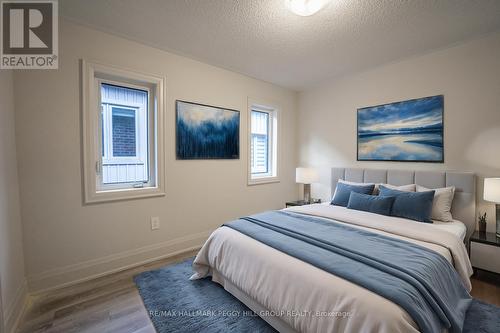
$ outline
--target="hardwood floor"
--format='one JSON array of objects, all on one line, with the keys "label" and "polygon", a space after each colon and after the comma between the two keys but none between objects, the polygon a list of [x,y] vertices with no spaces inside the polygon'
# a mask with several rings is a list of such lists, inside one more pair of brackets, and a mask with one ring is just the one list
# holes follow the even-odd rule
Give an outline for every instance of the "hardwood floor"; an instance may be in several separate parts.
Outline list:
[{"label": "hardwood floor", "polygon": [[152,270],[181,261],[195,255],[197,251],[192,251],[180,255],[89,281],[36,296],[28,310],[22,319],[17,333],[145,333],[155,333],[155,329],[150,321],[139,294],[133,281],[133,276],[144,271]]},{"label": "hardwood floor", "polygon": [[[150,321],[134,283],[132,279],[135,274],[178,262],[195,255],[195,251],[152,263],[62,289],[37,296],[33,301],[31,306],[23,318],[18,333],[149,333],[156,333]],[[500,277],[486,272],[478,271],[472,279],[473,288],[472,295],[476,298],[500,306]]]},{"label": "hardwood floor", "polygon": [[488,272],[479,270],[475,270],[475,273],[471,279],[472,281],[473,288],[471,293],[473,297],[483,301],[487,303],[494,304],[500,307],[500,275],[495,274]]}]

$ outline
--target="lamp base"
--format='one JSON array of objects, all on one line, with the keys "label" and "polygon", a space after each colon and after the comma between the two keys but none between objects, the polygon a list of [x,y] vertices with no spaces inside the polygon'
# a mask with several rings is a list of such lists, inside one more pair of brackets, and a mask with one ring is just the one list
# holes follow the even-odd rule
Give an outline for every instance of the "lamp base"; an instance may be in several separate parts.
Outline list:
[{"label": "lamp base", "polygon": [[[309,184],[303,184],[304,190],[304,201],[307,203],[311,203],[311,185]],[[500,232],[500,228],[498,231]]]},{"label": "lamp base", "polygon": [[496,204],[496,236],[500,238],[500,204]]}]

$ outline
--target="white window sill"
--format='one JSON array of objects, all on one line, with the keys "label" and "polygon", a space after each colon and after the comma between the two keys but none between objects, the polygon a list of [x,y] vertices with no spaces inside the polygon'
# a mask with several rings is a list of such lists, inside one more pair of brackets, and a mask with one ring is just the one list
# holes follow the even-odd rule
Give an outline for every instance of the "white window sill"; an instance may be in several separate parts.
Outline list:
[{"label": "white window sill", "polygon": [[100,203],[117,201],[137,199],[153,197],[165,196],[165,192],[157,187],[151,187],[149,188],[139,188],[111,190],[102,191],[98,191],[89,195],[85,200],[86,204]]},{"label": "white window sill", "polygon": [[266,176],[264,177],[257,177],[248,179],[248,186],[259,185],[263,184],[278,183],[280,182],[280,179],[278,177],[272,176]]}]

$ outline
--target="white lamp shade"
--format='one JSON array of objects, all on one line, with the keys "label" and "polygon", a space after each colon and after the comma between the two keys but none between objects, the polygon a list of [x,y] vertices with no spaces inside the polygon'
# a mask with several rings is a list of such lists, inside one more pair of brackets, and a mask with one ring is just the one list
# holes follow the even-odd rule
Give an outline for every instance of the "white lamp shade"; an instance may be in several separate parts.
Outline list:
[{"label": "white lamp shade", "polygon": [[484,200],[497,203],[500,203],[500,178],[485,178],[484,181]]},{"label": "white lamp shade", "polygon": [[312,168],[306,168],[298,167],[300,168],[296,168],[296,182],[298,183],[307,184],[311,184],[317,182],[319,178],[316,170]]}]

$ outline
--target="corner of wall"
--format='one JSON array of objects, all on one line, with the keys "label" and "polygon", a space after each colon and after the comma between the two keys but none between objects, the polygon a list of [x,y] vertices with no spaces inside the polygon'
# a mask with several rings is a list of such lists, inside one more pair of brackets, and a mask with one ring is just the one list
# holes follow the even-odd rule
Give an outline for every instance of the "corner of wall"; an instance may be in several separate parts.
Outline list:
[{"label": "corner of wall", "polygon": [[5,237],[0,240],[1,247],[0,251],[5,253],[6,257],[0,257],[0,267],[3,271],[0,277],[2,281],[1,292],[3,298],[2,321],[5,333],[15,332],[28,303],[28,291],[25,270],[23,240],[18,176],[17,151],[15,128],[15,93],[14,89],[15,71],[9,70],[3,70],[0,82],[0,100],[2,112],[0,116],[0,144],[0,162],[0,203],[2,210],[0,217],[0,232]]},{"label": "corner of wall", "polygon": [[15,333],[22,317],[28,307],[29,295],[28,293],[27,282],[25,278],[22,283],[16,292],[13,301],[5,309],[4,315],[5,321],[5,333]]}]

